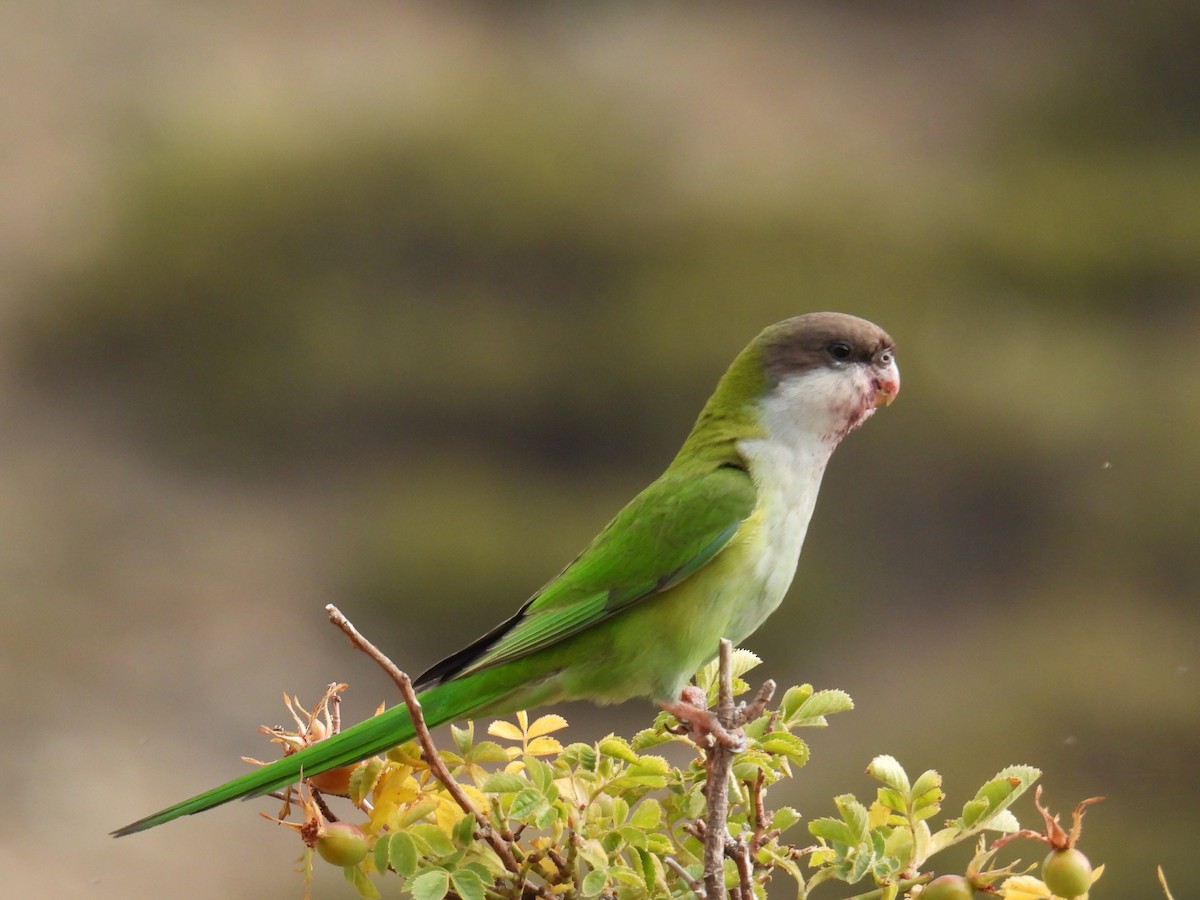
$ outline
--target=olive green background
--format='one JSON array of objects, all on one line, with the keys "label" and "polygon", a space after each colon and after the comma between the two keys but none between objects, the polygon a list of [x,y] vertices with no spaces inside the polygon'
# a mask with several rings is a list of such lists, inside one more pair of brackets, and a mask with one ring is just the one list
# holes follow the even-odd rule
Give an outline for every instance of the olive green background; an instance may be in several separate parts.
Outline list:
[{"label": "olive green background", "polygon": [[[6,896],[298,897],[297,841],[256,817],[273,802],[237,805],[114,843],[106,831],[242,771],[238,756],[271,754],[254,726],[283,720],[282,691],[313,703],[329,680],[350,680],[346,716],[359,719],[392,693],[323,618],[334,601],[403,666],[417,672],[506,616],[667,463],[726,363],[765,324],[800,312],[831,308],[873,318],[897,338],[903,394],[834,456],[791,597],[750,646],[764,656],[763,676],[849,690],[859,709],[812,735],[813,763],[773,799],[825,816],[835,793],[873,794],[864,766],[878,752],[946,775],[948,816],[1006,763],[1039,764],[1056,810],[1099,793],[1081,847],[1109,869],[1093,897],[1156,897],[1155,865],[1163,864],[1178,898],[1194,896],[1200,726],[1199,514],[1200,510],[1200,16],[1192,4],[546,4],[27,2],[6,5],[0,36],[0,670],[5,680],[0,871]],[[637,702],[611,709],[564,707],[579,740],[642,727],[653,709]],[[353,895],[326,865],[315,895]]]}]

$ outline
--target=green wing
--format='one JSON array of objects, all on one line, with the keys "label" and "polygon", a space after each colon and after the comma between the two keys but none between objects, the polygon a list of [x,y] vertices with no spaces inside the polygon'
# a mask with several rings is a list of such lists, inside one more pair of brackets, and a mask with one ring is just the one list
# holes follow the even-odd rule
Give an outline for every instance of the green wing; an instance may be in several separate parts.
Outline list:
[{"label": "green wing", "polygon": [[673,587],[712,560],[732,540],[743,520],[752,514],[757,496],[752,480],[742,468],[726,465],[698,475],[667,472],[631,501],[566,569],[534,595],[517,614],[466,648],[431,668],[416,682],[421,688],[529,655],[608,618],[632,604]]}]

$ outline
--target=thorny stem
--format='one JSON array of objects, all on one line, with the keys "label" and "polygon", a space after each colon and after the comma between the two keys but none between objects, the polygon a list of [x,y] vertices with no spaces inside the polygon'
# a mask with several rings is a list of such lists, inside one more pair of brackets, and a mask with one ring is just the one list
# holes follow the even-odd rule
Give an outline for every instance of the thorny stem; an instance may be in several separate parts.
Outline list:
[{"label": "thorny stem", "polygon": [[388,674],[400,691],[407,707],[424,756],[434,775],[465,813],[474,816],[480,832],[510,872],[518,874],[522,871],[510,845],[489,827],[472,802],[452,776],[434,745],[423,718],[422,710],[409,677],[360,633],[336,606],[330,604],[325,607],[331,622],[347,635],[353,645],[374,660]]}]

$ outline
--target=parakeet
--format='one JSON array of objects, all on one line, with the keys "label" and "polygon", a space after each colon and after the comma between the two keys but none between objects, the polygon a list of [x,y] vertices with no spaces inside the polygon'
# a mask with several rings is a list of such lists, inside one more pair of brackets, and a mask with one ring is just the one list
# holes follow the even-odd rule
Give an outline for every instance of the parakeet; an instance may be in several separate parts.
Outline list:
[{"label": "parakeet", "polygon": [[[898,394],[900,380],[892,339],[875,324],[843,313],[810,313],[768,326],[732,361],[667,470],[623,508],[567,567],[531,596],[514,615],[416,678],[415,685],[427,725],[526,709],[565,699],[586,699],[604,704],[645,696],[690,722],[702,722],[707,713],[680,695],[691,674],[716,655],[721,637],[740,644],[779,606],[792,581],[827,461],[840,441]],[[240,798],[270,792],[307,777],[366,758],[415,737],[408,709],[401,703],[342,732],[113,832],[124,836]]]}]

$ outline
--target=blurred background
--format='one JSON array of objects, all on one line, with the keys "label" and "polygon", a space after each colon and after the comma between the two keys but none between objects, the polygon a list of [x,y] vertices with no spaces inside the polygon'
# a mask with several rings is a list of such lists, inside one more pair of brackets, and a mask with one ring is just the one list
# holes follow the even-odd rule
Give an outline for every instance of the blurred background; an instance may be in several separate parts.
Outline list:
[{"label": "blurred background", "polygon": [[[314,703],[329,680],[350,681],[344,714],[356,720],[393,697],[390,685],[326,623],[322,605],[333,601],[408,671],[418,672],[510,613],[668,462],[725,365],[763,325],[800,312],[831,308],[875,319],[896,337],[905,386],[900,401],[847,441],[831,464],[791,598],[751,646],[766,658],[761,677],[849,690],[859,707],[810,739],[814,761],[775,801],[826,816],[834,793],[874,794],[863,767],[878,752],[945,774],[950,816],[1004,764],[1038,764],[1055,810],[1099,794],[1081,846],[1109,868],[1093,897],[1155,897],[1162,863],[1178,898],[1200,895],[1194,860],[1200,747],[1200,381],[1200,7],[1188,2],[837,4],[266,3],[12,0],[0,26],[0,675],[5,679],[0,870],[6,897],[300,897],[294,836],[256,817],[274,801],[225,808],[115,843],[105,832],[243,771],[239,756],[271,754],[256,725],[284,721],[283,690]],[[654,710],[636,701],[614,709],[565,707],[575,740],[643,727]],[[317,896],[352,896],[338,872],[322,866]]]}]

